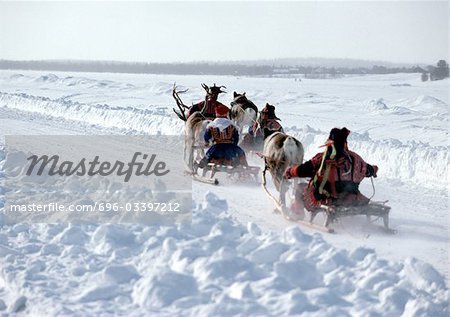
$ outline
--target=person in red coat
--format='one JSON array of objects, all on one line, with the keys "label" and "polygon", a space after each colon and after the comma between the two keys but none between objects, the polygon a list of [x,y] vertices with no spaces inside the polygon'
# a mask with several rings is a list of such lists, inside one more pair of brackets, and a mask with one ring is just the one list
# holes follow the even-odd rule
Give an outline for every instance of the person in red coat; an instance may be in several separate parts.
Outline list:
[{"label": "person in red coat", "polygon": [[259,120],[255,122],[252,128],[249,132],[253,137],[266,137],[273,133],[278,131],[283,132],[283,128],[277,120],[281,120],[275,115],[275,107],[266,102],[266,106],[261,110],[261,114]]},{"label": "person in red coat", "polygon": [[[290,167],[285,172],[284,178],[288,179],[295,177],[304,177],[311,178],[310,182],[304,189],[303,193],[297,193],[296,199],[298,201],[303,198],[304,205],[307,210],[313,211],[322,205],[333,206],[352,206],[367,205],[370,199],[366,197],[359,191],[359,183],[366,177],[377,177],[378,166],[366,163],[357,153],[348,150],[347,139],[350,132],[346,127],[341,129],[335,128],[330,131],[329,138],[325,144],[326,150],[322,153],[318,153],[310,160],[300,165]],[[293,210],[297,207],[293,205]]]},{"label": "person in red coat", "polygon": [[206,91],[205,100],[195,104],[190,108],[188,113],[188,117],[195,112],[198,111],[202,112],[203,116],[207,119],[213,119],[216,117],[215,112],[216,107],[221,106],[226,106],[221,103],[217,100],[220,93],[225,93],[220,89],[224,86],[219,86],[214,85],[208,88],[205,84],[201,84]]},{"label": "person in red coat", "polygon": [[245,135],[243,144],[249,147],[261,144],[263,144],[265,138],[275,132],[283,132],[283,129],[281,125],[278,121],[279,119],[276,115],[274,106],[266,102],[266,106],[260,111],[260,115],[258,119],[248,130],[248,134]]}]

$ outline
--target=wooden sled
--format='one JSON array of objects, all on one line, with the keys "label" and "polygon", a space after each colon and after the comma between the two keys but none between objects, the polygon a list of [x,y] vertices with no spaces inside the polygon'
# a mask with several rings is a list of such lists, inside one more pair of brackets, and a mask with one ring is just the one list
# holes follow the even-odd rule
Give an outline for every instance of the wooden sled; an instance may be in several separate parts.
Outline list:
[{"label": "wooden sled", "polygon": [[[396,230],[389,227],[389,213],[391,208],[385,204],[387,202],[370,202],[369,204],[364,206],[340,207],[336,207],[322,206],[312,213],[304,209],[304,216],[300,216],[294,213],[288,208],[285,206],[281,206],[276,208],[287,220],[295,222],[301,225],[305,226],[328,233],[333,233],[336,231],[331,226],[332,224],[337,222],[340,218],[352,216],[365,215],[370,224],[380,218],[383,220],[383,230],[388,233],[393,234],[397,232]],[[315,223],[316,216],[321,213],[325,215],[324,220],[322,224]],[[373,216],[375,219],[371,220]]]},{"label": "wooden sled", "polygon": [[[305,213],[309,214],[309,221],[300,220],[304,223],[307,222],[307,224],[317,226],[313,222],[316,217],[319,213],[325,213],[325,219],[322,226],[325,232],[334,232],[334,230],[329,226],[337,222],[340,218],[352,216],[365,215],[369,222],[373,222],[381,218],[383,222],[383,229],[389,233],[395,233],[397,232],[389,227],[389,213],[392,208],[386,205],[387,201],[383,202],[370,201],[368,205],[354,206],[332,206],[334,207],[327,206],[322,206],[313,212],[305,211]],[[375,219],[371,220],[373,216]]]},{"label": "wooden sled", "polygon": [[[260,168],[256,166],[244,166],[240,165],[236,166],[232,166],[226,161],[217,161],[208,163],[205,167],[201,168],[198,167],[198,162],[204,155],[204,150],[208,148],[208,146],[200,145],[196,145],[191,148],[195,151],[201,151],[197,156],[197,161],[194,160],[193,166],[197,166],[191,174],[193,179],[200,182],[216,185],[220,184],[217,178],[215,178],[216,173],[226,173],[230,178],[234,178],[238,180],[249,180],[257,181]],[[202,170],[200,175],[199,170]]]},{"label": "wooden sled", "polygon": [[[295,223],[328,233],[335,233],[334,229],[329,226],[339,221],[337,219],[350,216],[365,215],[369,222],[373,222],[380,218],[383,220],[383,228],[386,233],[396,233],[396,230],[389,227],[389,213],[392,208],[386,205],[387,201],[382,202],[370,201],[368,205],[346,207],[342,206],[329,206],[323,205],[321,206],[313,212],[307,211],[305,208],[303,215],[298,215],[289,208],[284,205],[270,193],[266,186],[266,180],[265,173],[263,173],[263,181],[262,186],[267,196],[274,202],[276,211],[282,214],[284,218]],[[314,223],[316,216],[321,213],[325,215],[324,220],[322,224]],[[371,220],[373,216],[375,219]],[[310,219],[305,219],[306,217]]]},{"label": "wooden sled", "polygon": [[238,180],[249,180],[257,181],[260,168],[255,166],[244,166],[240,165],[235,167],[227,165],[220,164],[214,163],[209,163],[202,169],[202,173],[201,178],[204,179],[215,179],[214,184],[218,185],[218,181],[215,177],[216,173],[225,173],[229,175],[229,176]]}]

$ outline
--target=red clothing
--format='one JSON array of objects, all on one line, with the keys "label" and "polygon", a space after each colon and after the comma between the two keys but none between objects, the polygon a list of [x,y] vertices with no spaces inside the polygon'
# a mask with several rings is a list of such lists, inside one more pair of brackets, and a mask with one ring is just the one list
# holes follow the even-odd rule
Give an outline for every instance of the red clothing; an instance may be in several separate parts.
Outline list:
[{"label": "red clothing", "polygon": [[[333,178],[337,180],[344,181],[352,181],[359,184],[365,177],[369,177],[373,175],[367,175],[367,164],[357,153],[347,150],[346,152],[347,156],[337,160],[336,164],[336,168],[331,169],[334,173]],[[313,177],[319,169],[323,157],[323,153],[317,153],[311,160],[306,162],[301,165],[297,166],[297,177]],[[351,173],[348,172],[351,170]]]},{"label": "red clothing", "polygon": [[[202,111],[203,109],[203,115],[208,119],[212,119],[216,118],[215,111],[216,107],[220,105],[226,107],[226,106],[216,100],[212,99],[209,99],[207,103],[205,101],[202,101],[198,103],[193,105],[190,109],[188,115],[188,117],[193,113],[197,111]],[[206,107],[205,108],[205,103],[206,103]]]},{"label": "red clothing", "polygon": [[278,131],[283,131],[282,127],[278,121],[274,119],[266,119],[268,120],[263,120],[260,122],[255,122],[252,127],[251,131],[251,135],[255,137],[264,137],[264,130],[266,129],[273,132]]},{"label": "red clothing", "polygon": [[302,177],[310,177],[311,180],[303,193],[303,198],[306,208],[311,211],[323,204],[328,205],[342,206],[363,205],[368,203],[369,199],[360,193],[359,188],[360,182],[366,177],[370,177],[375,175],[375,171],[372,165],[368,164],[356,153],[345,149],[344,155],[339,158],[335,159],[324,158],[324,153],[318,153],[310,160],[298,166],[292,168],[292,172],[293,176]]}]

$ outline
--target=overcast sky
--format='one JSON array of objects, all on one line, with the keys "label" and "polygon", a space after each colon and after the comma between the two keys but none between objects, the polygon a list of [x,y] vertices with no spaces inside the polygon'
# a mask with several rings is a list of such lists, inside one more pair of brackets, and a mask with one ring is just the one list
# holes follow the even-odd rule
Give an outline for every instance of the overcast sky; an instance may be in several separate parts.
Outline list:
[{"label": "overcast sky", "polygon": [[166,2],[0,2],[0,59],[13,59],[17,60],[56,59],[109,60],[159,62],[214,60],[247,60],[286,57],[313,57],[352,58],[414,63],[435,63],[439,59],[448,59],[449,31],[448,17],[449,13],[448,1],[409,2],[405,1],[371,2],[320,2]]}]

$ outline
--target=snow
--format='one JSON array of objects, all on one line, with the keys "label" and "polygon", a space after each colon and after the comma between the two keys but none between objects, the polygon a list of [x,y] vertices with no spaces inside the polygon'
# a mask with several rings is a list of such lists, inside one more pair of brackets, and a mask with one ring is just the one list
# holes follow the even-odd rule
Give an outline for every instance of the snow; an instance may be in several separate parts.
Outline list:
[{"label": "snow", "polygon": [[24,94],[12,94],[2,93],[0,96],[0,105],[7,107],[11,109],[26,111],[45,116],[61,117],[66,120],[79,121],[108,128],[116,128],[144,133],[153,133],[172,134],[176,131],[181,131],[183,127],[182,121],[173,121],[170,114],[164,111],[146,110],[130,107],[115,107],[104,104],[102,105],[98,104],[90,105],[63,99],[52,99],[45,97],[37,97]]},{"label": "snow", "polygon": [[[23,310],[32,315],[44,311],[51,315],[104,313],[125,314],[130,311],[137,315],[153,314],[212,315],[285,315],[306,313],[320,316],[338,314],[358,315],[362,312],[368,315],[400,316],[400,314],[445,316],[449,294],[444,277],[430,265],[411,257],[402,262],[389,262],[378,257],[375,250],[360,247],[352,250],[337,249],[323,239],[320,234],[308,235],[297,227],[289,227],[278,233],[268,231],[254,232],[255,224],[239,224],[230,215],[220,199],[210,192],[197,204],[192,223],[159,228],[140,226],[129,227],[125,239],[120,239],[121,229],[104,232],[109,225],[30,225],[18,234],[9,228],[9,243],[20,252],[2,258],[1,282],[8,287],[5,304],[9,313]],[[50,242],[67,236],[67,232],[82,233],[87,237],[74,244],[58,244],[59,248],[50,253],[42,251]],[[101,240],[108,240],[112,247],[108,249],[96,248]],[[37,245],[34,251],[23,251],[31,244]],[[204,228],[207,221],[207,230],[196,231],[198,223]],[[254,246],[250,253],[246,247],[250,240]],[[215,207],[212,213],[207,207]]]},{"label": "snow", "polygon": [[[260,107],[267,102],[275,104],[285,130],[303,143],[307,159],[319,151],[331,128],[347,126],[352,132],[349,138],[350,147],[368,161],[381,167],[375,183],[375,200],[388,200],[391,207],[391,226],[399,231],[397,235],[386,235],[360,218],[346,219],[335,225],[337,235],[323,234],[293,225],[272,212],[273,207],[259,186],[245,185],[222,179],[223,186],[193,183],[193,222],[168,226],[97,224],[9,224],[0,210],[0,314],[55,315],[250,316],[302,315],[307,316],[448,316],[450,294],[447,286],[449,281],[448,152],[448,80],[437,82],[422,82],[417,74],[374,75],[368,76],[296,81],[284,78],[248,78],[197,76],[142,75],[21,71],[0,71],[0,168],[4,159],[3,136],[13,134],[23,135],[130,134],[170,134],[183,136],[183,125],[170,110],[174,103],[170,94],[174,82],[190,90],[182,97],[186,104],[203,99],[202,82],[222,84],[230,88],[220,101],[230,103],[233,90],[243,92]],[[365,181],[360,188],[369,197],[373,192],[370,182]],[[0,185],[0,209],[4,204],[4,194],[10,189]],[[262,165],[257,157],[249,156],[251,163]]]}]

